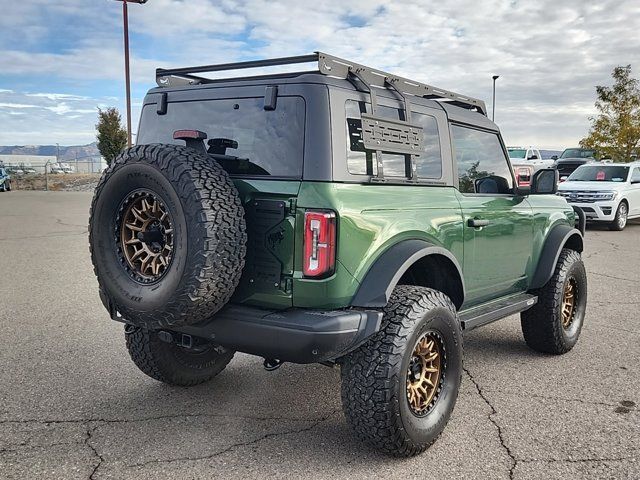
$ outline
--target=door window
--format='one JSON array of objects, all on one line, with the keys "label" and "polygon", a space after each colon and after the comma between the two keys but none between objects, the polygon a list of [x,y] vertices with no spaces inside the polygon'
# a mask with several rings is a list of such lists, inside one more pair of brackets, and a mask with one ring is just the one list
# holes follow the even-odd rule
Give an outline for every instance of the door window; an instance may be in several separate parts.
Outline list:
[{"label": "door window", "polygon": [[637,167],[633,169],[633,172],[631,178],[631,182],[640,182],[640,168],[638,167]]},{"label": "door window", "polygon": [[459,181],[459,190],[464,193],[508,194],[513,193],[513,179],[508,162],[497,134],[461,126],[453,125],[451,128]]}]

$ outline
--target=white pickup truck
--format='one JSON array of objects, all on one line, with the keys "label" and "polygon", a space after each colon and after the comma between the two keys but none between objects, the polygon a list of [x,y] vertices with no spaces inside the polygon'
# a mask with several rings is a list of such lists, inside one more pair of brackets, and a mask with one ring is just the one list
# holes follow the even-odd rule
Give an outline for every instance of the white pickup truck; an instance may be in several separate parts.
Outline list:
[{"label": "white pickup truck", "polygon": [[531,179],[534,173],[541,169],[554,167],[554,159],[543,160],[539,149],[532,147],[509,147],[507,148],[511,164],[515,174],[518,185],[523,187],[530,186]]}]

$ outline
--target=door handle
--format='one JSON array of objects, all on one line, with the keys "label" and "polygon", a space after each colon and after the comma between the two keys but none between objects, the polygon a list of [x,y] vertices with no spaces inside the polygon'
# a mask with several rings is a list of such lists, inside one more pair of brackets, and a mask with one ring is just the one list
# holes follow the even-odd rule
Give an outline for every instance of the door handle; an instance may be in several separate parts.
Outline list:
[{"label": "door handle", "polygon": [[475,218],[471,218],[473,219],[468,219],[467,224],[469,227],[478,228],[484,227],[489,225],[491,223],[487,220],[479,219]]}]

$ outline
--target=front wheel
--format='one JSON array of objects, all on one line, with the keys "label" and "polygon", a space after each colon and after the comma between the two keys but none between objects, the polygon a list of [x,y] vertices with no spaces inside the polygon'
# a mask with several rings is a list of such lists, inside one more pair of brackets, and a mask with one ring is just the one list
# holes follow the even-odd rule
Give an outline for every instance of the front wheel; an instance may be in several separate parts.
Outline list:
[{"label": "front wheel", "polygon": [[461,380],[463,354],[462,333],[454,305],[448,297],[442,293],[428,288],[398,285],[394,291],[385,310],[381,329],[364,344],[345,358],[342,364],[342,397],[343,409],[348,422],[359,438],[381,451],[398,456],[411,456],[423,452],[434,442],[446,426],[455,405]]},{"label": "front wheel", "polygon": [[622,201],[619,205],[617,210],[616,215],[613,221],[610,225],[610,229],[616,231],[622,231],[626,226],[628,218],[628,206],[626,202]]},{"label": "front wheel", "polygon": [[127,326],[125,331],[126,345],[132,360],[143,373],[154,379],[168,384],[182,386],[193,386],[210,380],[221,372],[233,358],[235,352],[213,344],[208,344],[190,348],[185,348],[173,343],[167,343],[161,340],[157,333],[144,328]]},{"label": "front wheel", "polygon": [[576,343],[580,334],[586,312],[587,294],[587,278],[585,268],[579,253],[568,249],[562,249],[553,275],[546,285],[537,291],[538,297],[538,303],[521,314],[521,325],[525,341],[530,348],[539,352],[554,354],[563,354],[572,349]]}]

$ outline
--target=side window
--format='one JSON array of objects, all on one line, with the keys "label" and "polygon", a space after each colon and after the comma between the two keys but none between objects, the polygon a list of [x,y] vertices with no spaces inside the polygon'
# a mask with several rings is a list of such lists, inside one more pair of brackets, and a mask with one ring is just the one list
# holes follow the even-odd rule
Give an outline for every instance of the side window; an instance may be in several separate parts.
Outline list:
[{"label": "side window", "polygon": [[640,167],[637,167],[633,169],[633,172],[631,178],[631,182],[640,182]]},{"label": "side window", "polygon": [[[370,103],[348,100],[345,105],[347,123],[346,127],[348,140],[347,151],[347,161],[349,173],[359,175],[377,175],[377,168],[374,151],[365,149],[363,145],[362,135],[361,114],[370,111]],[[425,150],[416,160],[417,174],[419,178],[439,179],[442,175],[442,163],[440,143],[436,119],[432,116],[412,111],[412,123],[419,125],[423,128],[425,139]],[[410,170],[410,156],[383,152],[382,159],[385,177],[408,177]],[[404,112],[398,109],[384,106],[378,106],[377,115],[393,119],[404,119]]]},{"label": "side window", "polygon": [[418,178],[423,178],[438,179],[442,177],[442,161],[440,141],[436,118],[430,115],[414,112],[412,112],[412,122],[422,127],[425,141],[425,151],[416,160],[416,168]]},{"label": "side window", "polygon": [[510,169],[497,134],[456,125],[452,125],[451,130],[459,180],[459,190],[464,193],[510,194],[513,190],[513,181]]}]

